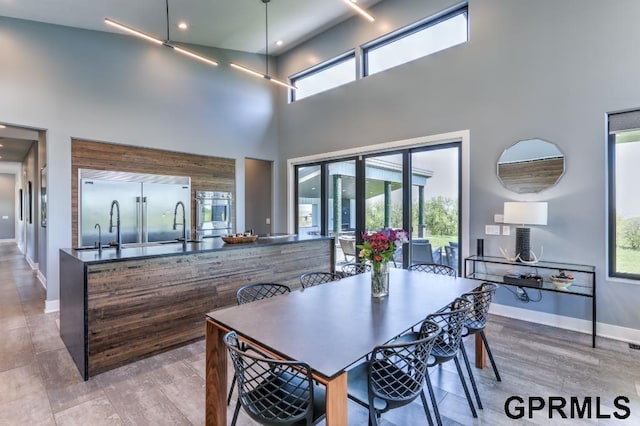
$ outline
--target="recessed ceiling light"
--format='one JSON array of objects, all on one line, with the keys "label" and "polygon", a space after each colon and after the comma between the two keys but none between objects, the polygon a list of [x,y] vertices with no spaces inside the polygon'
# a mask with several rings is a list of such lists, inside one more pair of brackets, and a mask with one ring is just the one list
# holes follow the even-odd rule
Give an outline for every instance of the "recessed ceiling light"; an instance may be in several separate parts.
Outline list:
[{"label": "recessed ceiling light", "polygon": [[2,143],[1,145],[0,143],[0,147],[3,147]]},{"label": "recessed ceiling light", "polygon": [[0,125],[1,130],[2,129],[6,128],[6,126],[1,124]]},{"label": "recessed ceiling light", "polygon": [[186,22],[182,21],[178,23],[178,28],[182,30],[184,30],[188,29],[188,24]]},{"label": "recessed ceiling light", "polygon": [[279,40],[274,43],[278,46],[282,46],[284,44],[283,40]]}]

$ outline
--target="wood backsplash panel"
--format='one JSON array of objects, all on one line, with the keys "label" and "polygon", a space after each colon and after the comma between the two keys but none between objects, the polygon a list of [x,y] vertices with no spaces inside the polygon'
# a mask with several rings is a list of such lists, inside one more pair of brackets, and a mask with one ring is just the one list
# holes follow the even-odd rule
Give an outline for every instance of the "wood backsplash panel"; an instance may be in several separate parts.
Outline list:
[{"label": "wood backsplash panel", "polygon": [[78,240],[78,168],[103,170],[191,177],[191,188],[192,234],[195,226],[195,192],[206,190],[233,192],[232,225],[235,229],[236,208],[235,185],[235,160],[226,158],[206,156],[102,142],[72,139],[72,240],[74,247]]}]

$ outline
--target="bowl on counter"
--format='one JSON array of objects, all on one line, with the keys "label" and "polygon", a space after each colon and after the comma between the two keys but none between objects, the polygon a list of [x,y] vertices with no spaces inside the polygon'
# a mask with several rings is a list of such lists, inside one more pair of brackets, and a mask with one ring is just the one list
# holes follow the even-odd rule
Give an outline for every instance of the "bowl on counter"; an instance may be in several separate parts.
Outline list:
[{"label": "bowl on counter", "polygon": [[225,236],[221,237],[224,242],[229,244],[248,243],[254,242],[258,239],[258,235],[246,235],[238,234],[234,236]]}]

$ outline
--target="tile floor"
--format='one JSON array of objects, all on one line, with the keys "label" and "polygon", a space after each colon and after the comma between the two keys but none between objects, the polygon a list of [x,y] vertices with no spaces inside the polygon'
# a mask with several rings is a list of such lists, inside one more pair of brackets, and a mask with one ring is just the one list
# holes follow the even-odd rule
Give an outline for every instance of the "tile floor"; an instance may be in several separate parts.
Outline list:
[{"label": "tile floor", "polygon": [[[58,335],[58,313],[43,314],[45,291],[13,243],[0,243],[0,399],[0,425],[83,425],[204,425],[204,341],[199,342],[134,363],[83,381]],[[430,370],[445,425],[578,424],[640,424],[640,351],[630,349],[626,343],[598,338],[598,349],[590,348],[590,336],[501,317],[492,317],[488,333],[503,379],[501,383],[496,382],[491,369],[475,370],[484,405],[476,420],[471,417],[453,364]],[[549,419],[547,411],[536,412],[531,419],[511,420],[504,413],[505,400],[511,395],[548,397],[553,396],[601,397],[601,415],[614,413],[613,400],[618,395],[630,397],[631,417],[623,422],[616,419],[595,419],[595,405],[592,419]],[[380,424],[384,426],[426,425],[421,403],[415,401],[412,405],[383,414]],[[349,403],[349,425],[367,425],[367,412],[359,406]],[[256,424],[241,412],[238,424],[242,426]],[[231,419],[234,400],[228,412]]]}]

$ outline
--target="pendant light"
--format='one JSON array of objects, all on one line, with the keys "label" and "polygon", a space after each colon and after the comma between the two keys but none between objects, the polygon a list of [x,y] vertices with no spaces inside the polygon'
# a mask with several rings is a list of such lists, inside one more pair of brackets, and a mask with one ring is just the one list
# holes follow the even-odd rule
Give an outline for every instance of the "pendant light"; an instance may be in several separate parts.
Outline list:
[{"label": "pendant light", "polygon": [[357,4],[356,0],[343,0],[344,4],[345,3],[365,18],[371,22],[375,22],[375,18],[360,6]]},{"label": "pendant light", "polygon": [[269,63],[268,50],[268,4],[271,0],[261,0],[265,5],[265,52],[266,66],[264,74],[241,65],[233,63],[229,63],[231,67],[239,70],[259,78],[263,78],[271,82],[281,86],[286,87],[292,90],[296,90],[297,88],[290,84],[281,81],[270,76],[268,70],[268,61]]},{"label": "pendant light", "polygon": [[132,27],[114,20],[108,17],[104,19],[105,23],[136,36],[159,45],[163,45],[172,49],[175,51],[213,66],[218,66],[218,63],[214,60],[208,58],[181,47],[177,46],[170,41],[169,10],[168,0],[166,0],[166,13],[167,37],[165,41],[159,39],[151,35],[145,33]]}]

